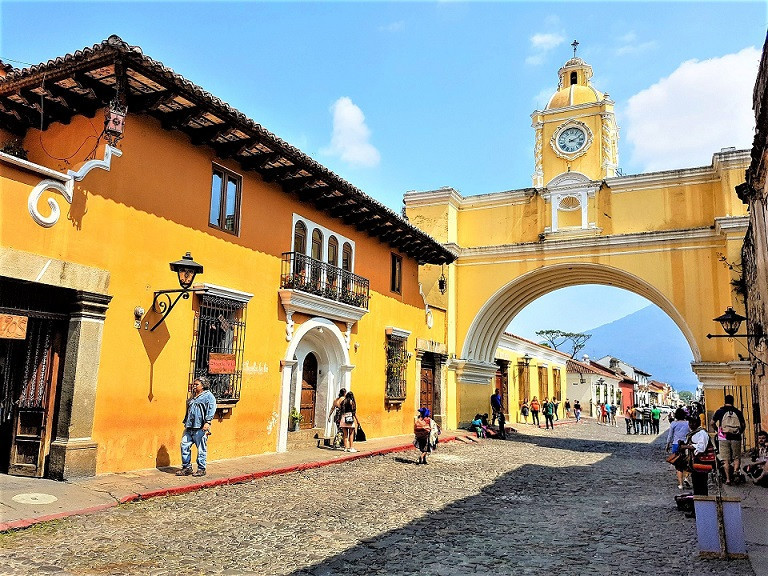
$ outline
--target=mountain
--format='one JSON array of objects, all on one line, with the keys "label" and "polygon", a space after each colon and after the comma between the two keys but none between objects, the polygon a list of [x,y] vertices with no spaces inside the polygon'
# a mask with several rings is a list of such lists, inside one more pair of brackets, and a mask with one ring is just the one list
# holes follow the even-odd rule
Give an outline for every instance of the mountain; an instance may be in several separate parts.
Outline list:
[{"label": "mountain", "polygon": [[584,353],[594,360],[610,355],[619,358],[625,362],[652,374],[651,379],[668,383],[678,391],[687,390],[693,391],[699,383],[689,364],[693,361],[692,353],[684,336],[675,323],[660,308],[651,305],[615,321],[583,332],[592,334],[584,349],[577,354],[579,360]]}]

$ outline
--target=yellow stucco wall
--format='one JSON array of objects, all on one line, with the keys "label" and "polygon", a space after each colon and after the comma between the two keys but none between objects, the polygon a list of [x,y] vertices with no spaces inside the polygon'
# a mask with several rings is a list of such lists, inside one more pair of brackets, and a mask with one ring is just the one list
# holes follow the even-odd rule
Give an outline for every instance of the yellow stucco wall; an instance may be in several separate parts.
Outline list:
[{"label": "yellow stucco wall", "polygon": [[[404,255],[402,295],[389,292],[390,247],[263,182],[255,172],[243,173],[235,162],[217,160],[209,148],[192,146],[183,134],[165,131],[150,117],[130,116],[120,158],[113,158],[111,171],[94,170],[76,187],[71,207],[59,194],[46,193],[40,202],[41,213],[47,214],[46,198],[56,198],[63,214],[55,226],[45,229],[34,222],[26,209],[30,190],[43,177],[3,164],[2,169],[0,243],[4,247],[110,271],[109,293],[113,298],[105,319],[92,438],[99,444],[97,473],[179,464],[179,446],[189,374],[195,300],[180,301],[166,321],[153,332],[133,328],[133,309],[138,306],[150,310],[154,290],[177,288],[177,280],[167,265],[189,250],[206,271],[196,280],[254,294],[248,305],[241,396],[233,412],[214,424],[208,453],[211,460],[275,451],[277,439],[276,414],[280,412],[281,364],[287,349],[285,315],[278,296],[282,252],[291,251],[293,212],[356,241],[355,272],[371,281],[370,311],[352,328],[350,353],[352,388],[357,396],[359,417],[370,438],[411,432],[416,400],[415,360],[409,363],[407,401],[399,410],[385,408],[385,326],[396,326],[412,331],[407,348],[413,353],[417,338],[445,342],[446,314],[436,309],[433,329],[426,327],[423,301],[418,291],[418,264]],[[84,142],[93,145],[91,121],[77,116],[69,126],[54,124],[43,134],[31,129],[24,142],[31,161],[59,170],[76,169],[90,150],[87,144],[66,163],[51,157],[67,158]],[[243,176],[240,236],[234,236],[208,226],[211,168],[214,161]],[[296,330],[306,318],[295,314]],[[0,274],[13,277],[13,270],[0,270]],[[149,312],[147,321],[158,317]]]}]

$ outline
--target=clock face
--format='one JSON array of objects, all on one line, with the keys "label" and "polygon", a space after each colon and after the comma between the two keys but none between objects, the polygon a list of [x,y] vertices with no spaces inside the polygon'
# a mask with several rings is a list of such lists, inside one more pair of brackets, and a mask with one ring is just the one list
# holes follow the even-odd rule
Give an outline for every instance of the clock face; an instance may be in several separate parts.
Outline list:
[{"label": "clock face", "polygon": [[576,127],[569,127],[561,132],[557,139],[557,145],[563,152],[570,153],[578,151],[585,145],[586,139],[586,135],[584,131]]}]

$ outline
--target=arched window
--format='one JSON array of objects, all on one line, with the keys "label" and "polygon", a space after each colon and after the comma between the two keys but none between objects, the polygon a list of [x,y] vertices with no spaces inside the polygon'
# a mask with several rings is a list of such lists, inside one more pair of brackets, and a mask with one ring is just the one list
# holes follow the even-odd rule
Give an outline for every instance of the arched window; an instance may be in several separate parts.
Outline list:
[{"label": "arched window", "polygon": [[352,271],[352,246],[348,243],[344,243],[342,253],[342,269],[346,271]]},{"label": "arched window", "polygon": [[570,84],[573,85],[577,84],[577,72],[573,71],[575,72],[571,72],[570,77]]},{"label": "arched window", "polygon": [[307,231],[306,227],[303,222],[297,221],[295,226],[294,235],[293,251],[302,254],[306,254],[306,245]]},{"label": "arched window", "polygon": [[330,236],[328,242],[328,263],[333,266],[338,266],[338,251],[339,247],[338,245],[338,241],[335,236]]},{"label": "arched window", "polygon": [[311,257],[318,260],[322,259],[323,235],[319,229],[315,228],[312,234],[312,238]]}]

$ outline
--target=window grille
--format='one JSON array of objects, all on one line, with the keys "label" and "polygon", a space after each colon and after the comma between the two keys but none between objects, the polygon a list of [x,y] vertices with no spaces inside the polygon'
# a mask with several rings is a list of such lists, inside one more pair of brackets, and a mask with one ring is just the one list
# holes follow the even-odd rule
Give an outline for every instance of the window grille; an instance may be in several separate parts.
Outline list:
[{"label": "window grille", "polygon": [[407,338],[395,335],[387,335],[387,342],[386,346],[387,358],[387,362],[386,399],[392,401],[403,401],[406,396],[406,373],[408,361],[407,346]]},{"label": "window grille", "polygon": [[[195,322],[189,384],[198,376],[207,376],[211,385],[210,389],[219,404],[234,404],[239,400],[242,380],[242,362],[245,337],[246,315],[246,303],[210,295],[202,295],[199,309],[195,314]],[[216,366],[211,366],[211,354],[226,355],[225,360]]]}]

